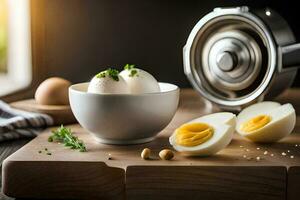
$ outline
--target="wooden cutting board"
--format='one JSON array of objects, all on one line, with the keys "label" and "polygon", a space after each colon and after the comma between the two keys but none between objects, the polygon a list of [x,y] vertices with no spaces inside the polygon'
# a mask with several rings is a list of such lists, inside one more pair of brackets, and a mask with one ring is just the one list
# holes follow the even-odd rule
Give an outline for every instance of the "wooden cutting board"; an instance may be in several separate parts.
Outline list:
[{"label": "wooden cutting board", "polygon": [[11,107],[22,110],[26,111],[39,113],[46,114],[52,117],[54,122],[54,125],[69,124],[75,123],[77,122],[75,118],[69,105],[41,105],[36,102],[35,99],[27,99],[25,100],[17,101],[10,104],[12,106]]},{"label": "wooden cutting board", "polygon": [[[168,141],[170,134],[181,124],[195,117],[218,110],[209,106],[192,90],[182,90],[180,106],[174,118],[167,128],[162,131],[153,142],[139,145],[121,146],[106,145],[97,143],[86,131],[77,124],[69,126],[77,136],[85,141],[88,151],[83,153],[65,148],[60,144],[46,142],[51,129],[47,130],[4,161],[3,166],[3,192],[8,196],[24,198],[41,198],[45,197],[53,199],[61,198],[94,199],[177,199],[181,198],[190,199],[247,199],[280,200],[284,199],[295,200],[300,198],[300,140],[299,117],[297,117],[297,125],[293,134],[278,143],[270,145],[261,145],[252,143],[236,135],[229,146],[214,156],[202,158],[190,157],[184,157],[176,152],[174,159],[170,161],[163,161],[158,158],[158,152],[164,148],[171,148]],[[299,113],[300,97],[299,90],[290,90],[278,99],[282,102],[292,102]],[[151,160],[142,160],[140,156],[141,150],[146,147],[151,148],[153,156]],[[47,148],[51,155],[47,155],[43,150]],[[282,155],[283,151],[286,155]]]}]

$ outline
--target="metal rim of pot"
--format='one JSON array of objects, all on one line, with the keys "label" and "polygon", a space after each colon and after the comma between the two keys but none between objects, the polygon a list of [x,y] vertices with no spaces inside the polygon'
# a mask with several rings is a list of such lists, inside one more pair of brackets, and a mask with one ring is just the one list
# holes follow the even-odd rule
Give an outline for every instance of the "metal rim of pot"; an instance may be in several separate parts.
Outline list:
[{"label": "metal rim of pot", "polygon": [[[184,65],[184,71],[194,88],[207,99],[219,105],[227,107],[240,107],[248,104],[265,95],[263,94],[267,91],[276,69],[277,53],[276,46],[271,33],[268,28],[260,18],[248,11],[248,7],[240,7],[236,8],[225,9],[217,8],[212,12],[203,17],[194,27],[189,36],[183,51]],[[218,95],[214,90],[217,88],[212,88],[207,82],[206,77],[203,77],[203,73],[199,73],[199,68],[204,67],[196,64],[195,61],[196,54],[200,39],[204,35],[206,30],[221,20],[225,23],[228,19],[238,21],[243,23],[256,32],[259,36],[266,48],[268,57],[267,62],[266,72],[261,81],[255,89],[248,94],[233,98],[228,98]],[[203,87],[204,83],[208,87]]]}]

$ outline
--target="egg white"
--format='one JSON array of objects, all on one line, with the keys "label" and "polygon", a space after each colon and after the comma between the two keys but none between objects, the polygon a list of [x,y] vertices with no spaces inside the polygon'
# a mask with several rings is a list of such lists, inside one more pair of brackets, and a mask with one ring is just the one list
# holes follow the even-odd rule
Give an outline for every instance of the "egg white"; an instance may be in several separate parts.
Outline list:
[{"label": "egg white", "polygon": [[[132,69],[128,70],[126,69],[121,72],[120,75],[125,81],[129,87],[130,93],[135,94],[152,93],[161,91],[158,83],[156,79],[149,73],[141,69],[135,68]],[[131,76],[131,72],[132,70],[136,70],[137,72],[135,75]]]},{"label": "egg white", "polygon": [[121,76],[119,76],[119,80],[117,81],[108,76],[100,78],[97,78],[96,76],[90,81],[87,92],[90,93],[96,93],[101,94],[105,93],[114,94],[125,94],[130,93],[128,86],[125,81]]},{"label": "egg white", "polygon": [[192,120],[186,124],[198,122],[199,123],[206,123],[213,127],[214,131],[213,136],[207,141],[199,145],[191,147],[181,146],[176,143],[176,132],[173,133],[169,139],[170,144],[172,145],[175,150],[189,156],[208,156],[216,153],[223,149],[231,142],[235,128],[236,121],[236,117],[233,113],[223,112],[221,113],[216,113],[208,115]]},{"label": "egg white", "polygon": [[[291,133],[296,123],[296,114],[294,109],[291,104],[287,104],[281,105],[275,102],[264,102],[256,104],[249,107],[240,113],[237,117],[237,122],[236,131],[241,135],[255,142],[268,143],[275,142],[285,137]],[[263,127],[254,131],[249,132],[245,132],[241,130],[241,124],[246,122],[252,118],[259,115],[267,115],[271,117],[271,121]]]},{"label": "egg white", "polygon": [[238,126],[242,123],[251,119],[252,118],[262,114],[266,114],[272,110],[276,108],[281,106],[281,104],[276,102],[268,101],[263,101],[265,102],[260,102],[249,106],[245,108],[238,114],[237,119],[237,124]]},{"label": "egg white", "polygon": [[209,123],[213,122],[215,124],[226,124],[232,126],[236,126],[236,115],[232,113],[228,112],[217,112],[219,113],[215,113],[203,116],[190,121],[190,122],[187,123],[200,122]]}]

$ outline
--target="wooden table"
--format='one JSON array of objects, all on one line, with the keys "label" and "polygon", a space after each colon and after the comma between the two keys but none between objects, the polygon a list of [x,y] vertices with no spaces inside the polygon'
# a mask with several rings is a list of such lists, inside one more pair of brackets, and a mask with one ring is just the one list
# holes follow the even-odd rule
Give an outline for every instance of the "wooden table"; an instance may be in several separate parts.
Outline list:
[{"label": "wooden table", "polygon": [[[119,146],[106,145],[97,143],[87,132],[78,125],[70,126],[80,138],[86,142],[89,151],[83,153],[65,148],[60,144],[46,142],[51,130],[49,129],[23,147],[4,161],[3,166],[3,192],[9,196],[25,198],[62,198],[115,199],[177,199],[181,198],[192,199],[251,199],[278,200],[284,199],[295,200],[300,198],[300,133],[300,118],[297,116],[297,124],[292,135],[275,144],[265,145],[255,144],[244,139],[236,134],[233,140],[229,146],[214,156],[202,158],[196,157],[184,157],[176,152],[175,157],[172,161],[163,161],[158,158],[158,152],[164,148],[171,148],[168,142],[168,137],[179,125],[189,120],[207,113],[218,111],[218,109],[207,104],[192,90],[187,89],[181,91],[181,99],[179,108],[173,120],[158,136],[153,142],[141,145]],[[292,89],[283,94],[277,100],[283,103],[288,102],[293,104],[298,113],[300,113],[300,90]],[[145,146],[153,150],[153,156],[152,160],[141,160],[140,153]],[[53,154],[51,155],[37,152],[46,148]],[[283,157],[282,152],[288,153]],[[263,153],[268,150],[267,156]],[[108,159],[110,154],[113,159]],[[258,162],[257,157],[262,158]]]}]

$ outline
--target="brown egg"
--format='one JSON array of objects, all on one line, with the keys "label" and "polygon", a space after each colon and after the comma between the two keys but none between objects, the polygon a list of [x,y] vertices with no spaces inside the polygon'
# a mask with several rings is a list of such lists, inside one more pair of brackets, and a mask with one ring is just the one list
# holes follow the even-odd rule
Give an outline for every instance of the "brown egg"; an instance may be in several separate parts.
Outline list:
[{"label": "brown egg", "polygon": [[69,105],[68,90],[68,89],[71,84],[69,81],[62,78],[57,77],[53,77],[47,79],[40,84],[35,93],[35,100],[36,100],[38,104],[45,105]]}]

